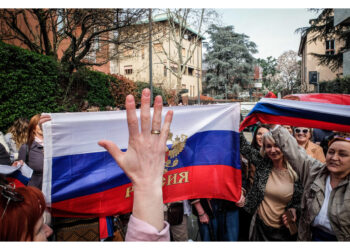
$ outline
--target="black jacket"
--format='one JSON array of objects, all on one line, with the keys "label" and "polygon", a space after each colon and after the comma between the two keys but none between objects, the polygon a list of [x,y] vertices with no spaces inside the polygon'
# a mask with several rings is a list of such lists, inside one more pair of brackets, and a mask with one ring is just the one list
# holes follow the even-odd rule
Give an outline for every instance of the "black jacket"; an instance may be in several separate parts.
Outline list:
[{"label": "black jacket", "polygon": [[10,155],[9,154],[6,150],[4,146],[0,143],[0,165],[11,165]]}]

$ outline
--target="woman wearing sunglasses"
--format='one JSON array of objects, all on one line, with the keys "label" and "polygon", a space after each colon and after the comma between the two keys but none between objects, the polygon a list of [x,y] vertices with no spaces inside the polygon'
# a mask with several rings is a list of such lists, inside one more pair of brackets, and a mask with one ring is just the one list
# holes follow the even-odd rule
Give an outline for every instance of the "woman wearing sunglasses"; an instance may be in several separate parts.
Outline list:
[{"label": "woman wearing sunglasses", "polygon": [[312,134],[312,130],[310,128],[302,127],[295,127],[293,131],[298,144],[305,149],[307,154],[321,162],[325,163],[325,156],[321,147],[311,141]]},{"label": "woman wearing sunglasses", "polygon": [[296,141],[283,127],[274,125],[271,131],[274,139],[279,147],[301,179],[304,189],[301,206],[302,207],[301,216],[298,229],[298,240],[307,241],[350,241],[350,136],[340,137],[333,138],[329,143],[329,147],[326,156],[326,162],[325,164],[309,156],[304,150],[300,150]]}]

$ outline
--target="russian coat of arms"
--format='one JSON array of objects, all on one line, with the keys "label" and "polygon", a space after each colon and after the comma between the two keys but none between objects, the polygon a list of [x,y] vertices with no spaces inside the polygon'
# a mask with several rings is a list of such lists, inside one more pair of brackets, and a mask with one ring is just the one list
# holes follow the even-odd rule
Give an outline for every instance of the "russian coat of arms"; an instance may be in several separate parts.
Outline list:
[{"label": "russian coat of arms", "polygon": [[167,148],[166,153],[166,157],[165,168],[164,172],[167,172],[169,169],[177,166],[179,161],[178,162],[177,156],[184,150],[185,146],[188,136],[181,134],[180,136],[176,136],[173,140],[173,133],[170,132],[168,136],[168,141],[171,141],[172,143],[171,149]]}]

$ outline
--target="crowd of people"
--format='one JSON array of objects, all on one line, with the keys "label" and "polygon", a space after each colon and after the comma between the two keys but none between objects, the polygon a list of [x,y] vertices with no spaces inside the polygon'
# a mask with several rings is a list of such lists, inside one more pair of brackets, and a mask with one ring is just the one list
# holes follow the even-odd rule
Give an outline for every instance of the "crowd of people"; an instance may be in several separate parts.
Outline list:
[{"label": "crowd of people", "polygon": [[[189,238],[187,230],[188,216],[192,214],[197,218],[200,239],[204,241],[350,241],[350,134],[333,132],[326,131],[323,138],[318,135],[317,140],[313,141],[315,131],[311,128],[271,124],[256,124],[250,144],[246,139],[242,131],[240,135],[240,152],[242,179],[241,198],[236,202],[225,200],[199,197],[195,199],[163,205],[162,183],[167,140],[173,113],[168,110],[163,123],[161,117],[163,102],[160,96],[155,97],[153,118],[150,111],[150,90],[146,89],[142,91],[140,123],[136,115],[136,107],[134,97],[128,96],[125,103],[129,135],[129,144],[126,152],[121,151],[112,141],[102,140],[98,144],[108,151],[132,182],[134,193],[132,213],[128,219],[126,233],[122,240],[129,241],[187,241]],[[27,164],[34,172],[27,187],[16,187],[7,181],[5,175],[0,174],[0,241],[31,241],[56,240],[50,236],[56,232],[50,227],[51,219],[46,207],[45,199],[41,190],[42,186],[44,149],[42,124],[50,120],[50,116],[37,114],[28,121],[22,118],[14,122],[5,135],[0,134],[0,165],[10,165]]]}]

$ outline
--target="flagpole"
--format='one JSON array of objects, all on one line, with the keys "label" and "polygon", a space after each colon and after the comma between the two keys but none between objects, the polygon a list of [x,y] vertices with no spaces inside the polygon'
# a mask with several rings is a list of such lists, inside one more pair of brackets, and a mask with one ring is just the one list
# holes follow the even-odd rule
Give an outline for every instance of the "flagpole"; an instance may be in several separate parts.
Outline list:
[{"label": "flagpole", "polygon": [[153,92],[152,75],[152,10],[150,7],[149,12],[149,79],[151,96],[151,106],[153,106]]}]

